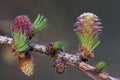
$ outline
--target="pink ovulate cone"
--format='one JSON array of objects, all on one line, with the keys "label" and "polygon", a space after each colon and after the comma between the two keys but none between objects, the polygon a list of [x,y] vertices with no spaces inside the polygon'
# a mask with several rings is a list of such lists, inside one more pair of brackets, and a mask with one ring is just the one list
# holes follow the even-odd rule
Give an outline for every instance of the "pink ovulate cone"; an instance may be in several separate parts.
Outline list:
[{"label": "pink ovulate cone", "polygon": [[30,36],[32,33],[32,24],[29,18],[25,15],[20,15],[22,16],[17,16],[14,20],[12,26],[12,32],[16,31],[17,32],[21,32],[27,36]]}]

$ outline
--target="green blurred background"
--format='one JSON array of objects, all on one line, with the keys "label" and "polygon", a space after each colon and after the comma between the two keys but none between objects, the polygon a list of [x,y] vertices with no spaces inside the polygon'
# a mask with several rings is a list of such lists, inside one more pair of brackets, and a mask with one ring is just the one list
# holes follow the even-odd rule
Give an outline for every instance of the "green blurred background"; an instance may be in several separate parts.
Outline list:
[{"label": "green blurred background", "polygon": [[[40,32],[31,42],[33,42],[41,44],[47,44],[52,41],[62,41],[66,52],[71,52],[77,51],[78,45],[79,42],[75,33],[73,30],[76,27],[73,27],[74,24],[76,20],[76,17],[83,13],[84,12],[91,12],[99,16],[102,21],[104,27],[103,30],[102,34],[100,35],[101,43],[96,49],[95,54],[95,58],[89,61],[89,63],[93,65],[97,64],[97,62],[101,61],[105,61],[107,65],[106,69],[104,71],[108,72],[111,75],[116,76],[114,77],[120,76],[120,35],[119,37],[120,31],[120,0],[0,0],[0,35],[6,35],[10,37],[11,37],[10,31],[11,23],[14,18],[19,15],[24,15],[24,14],[29,16],[32,22],[33,22],[37,15],[40,14],[44,14],[48,19],[48,23],[49,21],[48,27]],[[13,58],[11,53],[7,45],[0,45],[0,80],[91,80],[90,78],[83,73],[82,72],[70,67],[68,67],[63,75],[59,75],[55,72],[53,66],[52,68],[53,63],[53,59],[45,55],[41,55],[37,52],[33,52],[33,54],[35,65],[35,69],[34,74],[30,77],[25,76],[18,67],[17,64],[17,59]]]}]

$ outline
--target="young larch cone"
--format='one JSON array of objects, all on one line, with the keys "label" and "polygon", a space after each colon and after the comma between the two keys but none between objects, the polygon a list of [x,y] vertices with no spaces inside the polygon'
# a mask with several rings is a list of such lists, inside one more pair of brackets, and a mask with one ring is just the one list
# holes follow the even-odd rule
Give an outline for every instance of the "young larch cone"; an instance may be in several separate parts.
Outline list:
[{"label": "young larch cone", "polygon": [[102,22],[101,24],[99,17],[92,13],[84,13],[77,18],[77,22],[75,23],[76,29],[75,30],[79,38],[80,43],[79,52],[82,53],[83,57],[86,58],[91,58],[95,56],[92,54],[94,50],[98,45],[100,42],[98,35],[99,35],[99,34],[102,30],[101,31],[102,26],[101,28]]},{"label": "young larch cone", "polygon": [[21,32],[26,35],[29,36],[32,34],[32,24],[30,20],[27,16],[28,15],[20,15],[22,16],[17,16],[13,22],[12,27],[12,32],[16,31],[17,32]]},{"label": "young larch cone", "polygon": [[12,34],[13,38],[14,50],[15,48],[16,53],[20,54],[28,49],[28,43],[29,41],[28,40],[32,33],[32,24],[30,20],[27,16],[28,15],[19,15],[21,16],[17,16],[13,21],[11,29]]},{"label": "young larch cone", "polygon": [[102,26],[101,28],[102,23],[101,23],[99,18],[97,18],[99,17],[92,13],[84,13],[82,14],[77,18],[77,23],[76,21],[75,26],[77,26],[77,30],[76,28],[75,31],[80,33],[83,34],[94,35],[98,35],[100,31],[103,31],[101,30]]},{"label": "young larch cone", "polygon": [[19,66],[23,73],[25,73],[27,76],[31,76],[33,74],[34,66],[33,59],[30,57],[24,56],[26,57],[20,57],[19,60]]}]

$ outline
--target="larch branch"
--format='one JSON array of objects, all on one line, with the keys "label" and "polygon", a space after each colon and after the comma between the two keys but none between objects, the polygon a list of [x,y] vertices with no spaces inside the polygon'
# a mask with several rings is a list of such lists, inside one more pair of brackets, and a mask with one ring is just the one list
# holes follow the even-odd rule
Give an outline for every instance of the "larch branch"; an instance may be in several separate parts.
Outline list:
[{"label": "larch branch", "polygon": [[[119,80],[119,78],[115,78],[102,71],[103,72],[96,72],[96,67],[92,66],[91,65],[86,63],[82,61],[80,55],[77,54],[79,53],[76,53],[72,54],[61,51],[57,51],[55,56],[51,56],[51,57],[58,58],[62,58],[66,63],[68,65],[82,71],[84,73],[90,77],[94,80]],[[36,44],[32,43],[31,45],[30,43],[30,47],[35,51],[39,52],[43,54],[47,54],[47,56],[50,52],[47,50],[47,46],[43,45]],[[13,38],[10,38],[6,36],[1,36],[0,34],[0,43],[2,44],[6,44],[11,45],[12,44]]]}]

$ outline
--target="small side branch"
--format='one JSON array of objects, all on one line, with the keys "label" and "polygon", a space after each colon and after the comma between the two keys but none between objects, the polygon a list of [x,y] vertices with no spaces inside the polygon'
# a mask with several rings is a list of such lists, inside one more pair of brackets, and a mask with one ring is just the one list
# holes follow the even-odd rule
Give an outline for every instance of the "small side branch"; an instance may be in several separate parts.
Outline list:
[{"label": "small side branch", "polygon": [[[104,72],[96,72],[96,67],[92,66],[91,65],[86,63],[81,60],[81,56],[79,55],[77,54],[79,53],[72,54],[61,51],[59,51],[55,53],[55,56],[51,56],[50,54],[50,56],[54,58],[62,58],[67,64],[68,65],[77,69],[81,71],[90,77],[94,80],[120,80],[117,78],[115,78],[111,76]],[[34,44],[30,44],[30,48],[31,47],[33,51],[35,51],[39,52],[43,54],[49,55],[49,53],[51,53],[49,49],[48,51],[48,46],[36,44],[32,43]],[[0,36],[0,44],[7,44],[11,45],[13,40],[12,38],[8,38],[7,36]]]}]

